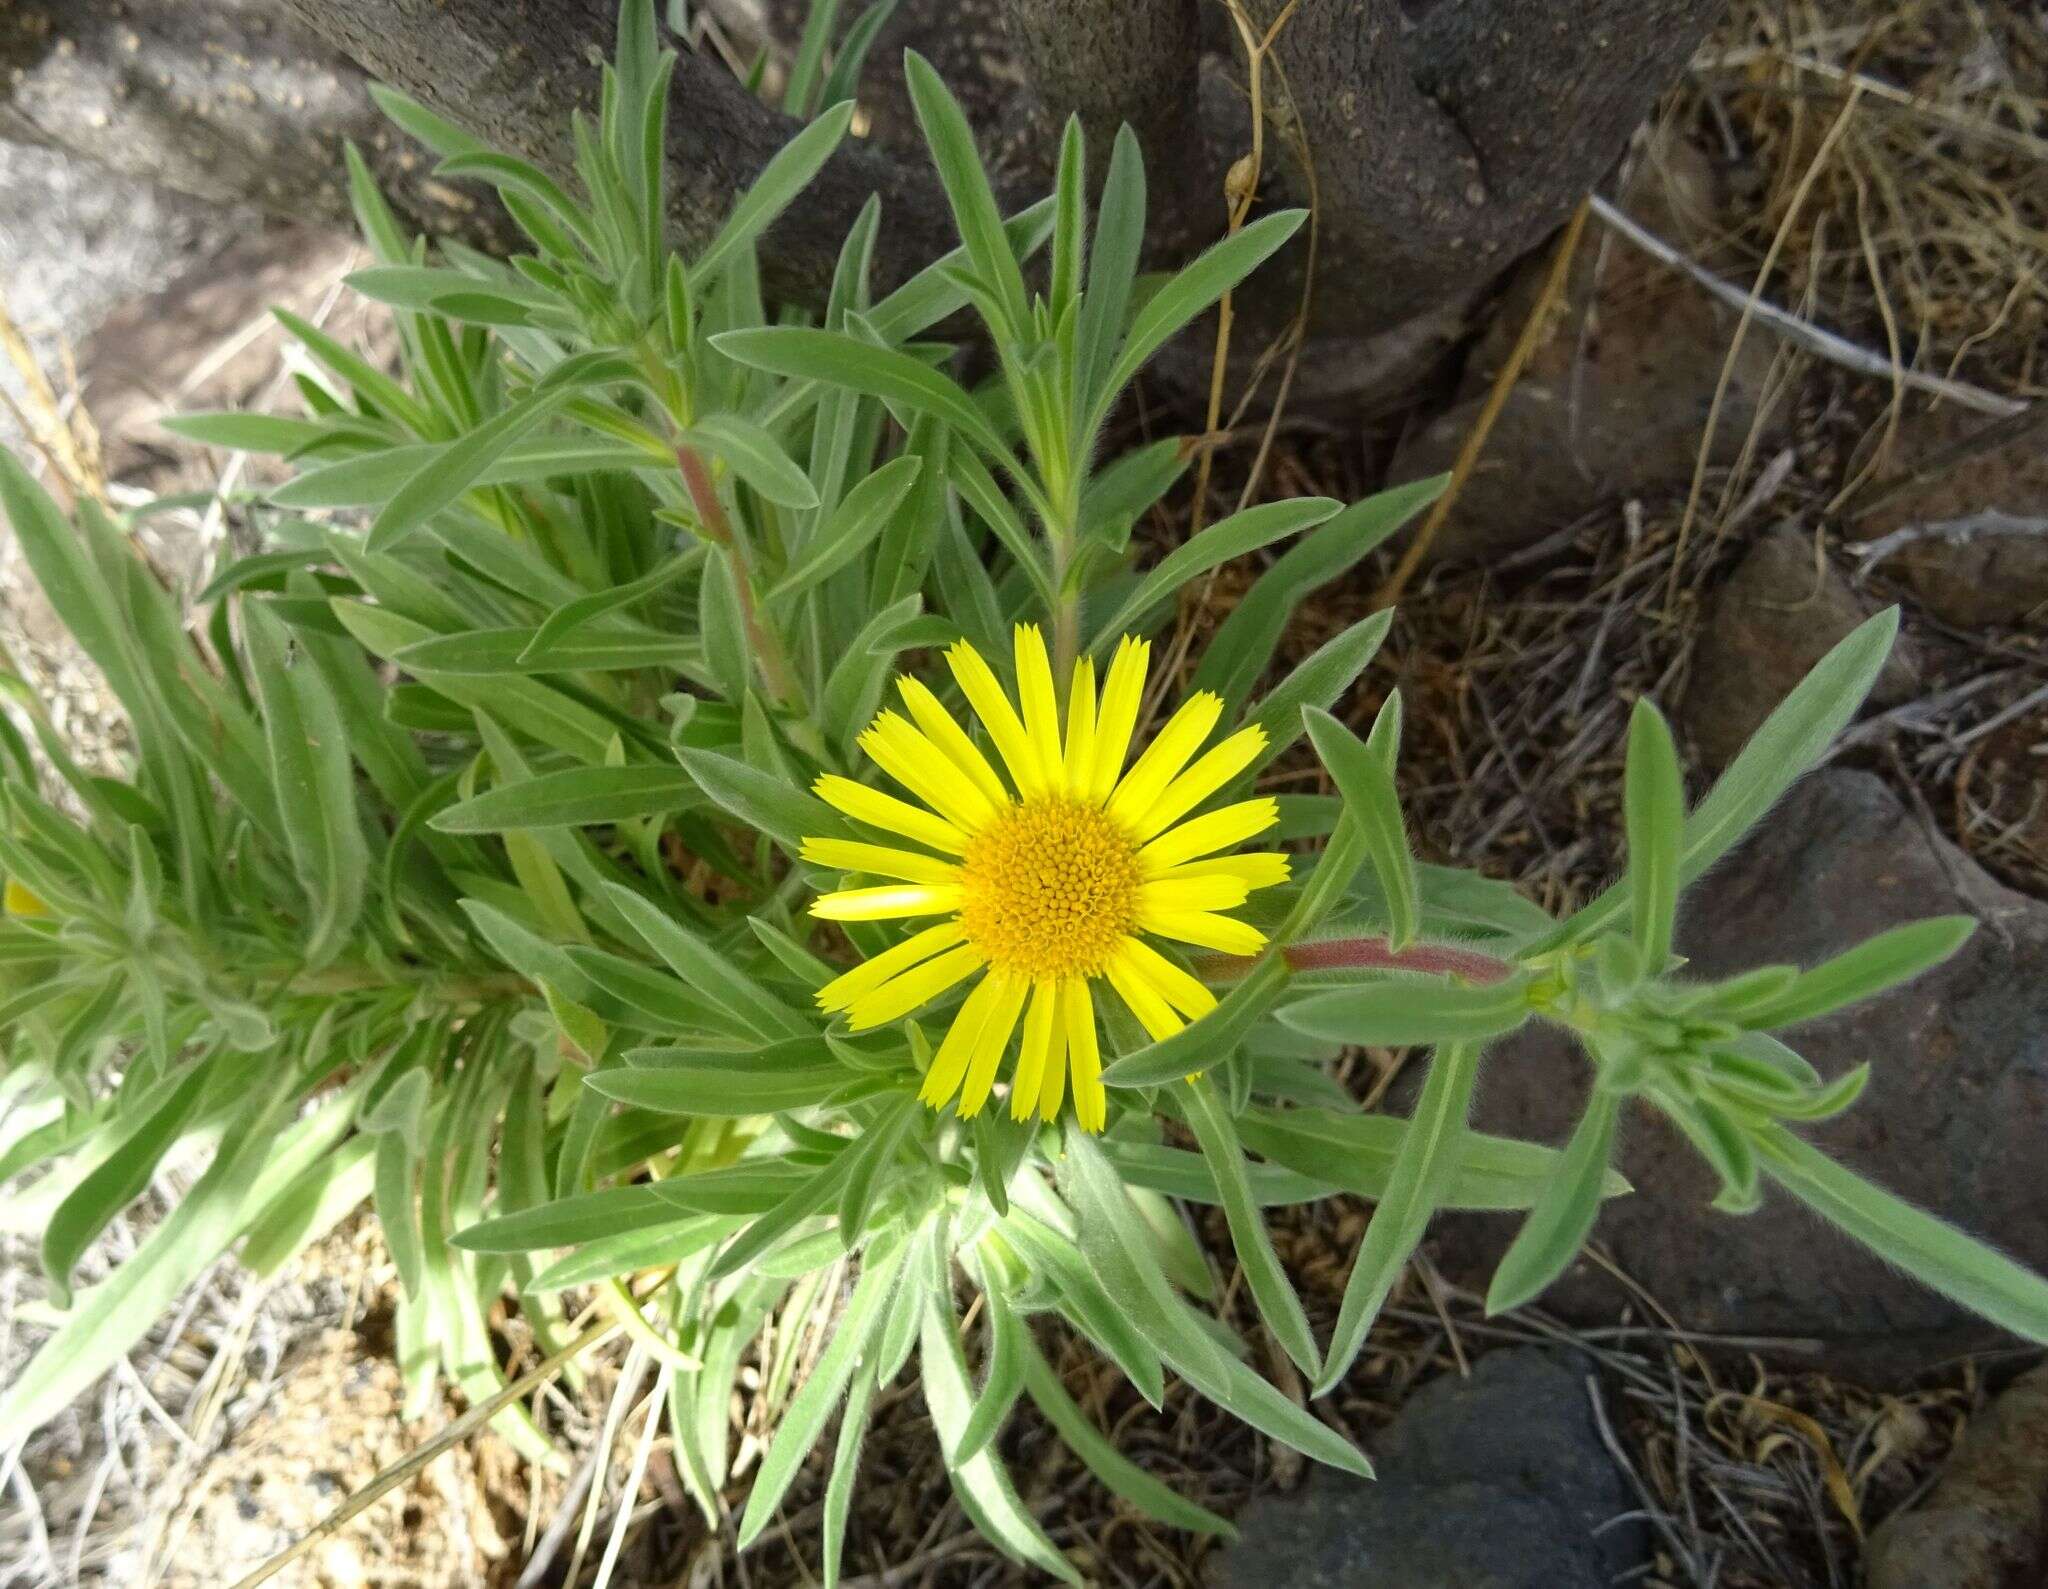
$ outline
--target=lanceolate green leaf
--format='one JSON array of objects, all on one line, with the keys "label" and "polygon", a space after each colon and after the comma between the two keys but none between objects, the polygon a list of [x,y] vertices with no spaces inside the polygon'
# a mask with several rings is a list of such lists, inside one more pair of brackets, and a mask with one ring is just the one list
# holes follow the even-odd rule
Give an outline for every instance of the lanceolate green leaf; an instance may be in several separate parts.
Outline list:
[{"label": "lanceolate green leaf", "polygon": [[1109,402],[1168,340],[1261,265],[1289,239],[1305,219],[1306,211],[1290,210],[1266,215],[1213,245],[1166,282],[1141,308],[1097,399],[1097,415],[1105,413]]},{"label": "lanceolate green leaf", "polygon": [[755,1029],[765,1039],[811,1036],[816,1030],[808,1018],[790,1009],[733,962],[720,955],[679,920],[633,890],[615,883],[604,888],[614,905],[678,977]]},{"label": "lanceolate green leaf", "polygon": [[[383,503],[446,451],[436,444],[409,443],[315,464],[271,492],[268,499],[277,506],[309,509],[365,506]],[[674,462],[625,443],[572,434],[527,435],[508,443],[480,467],[469,485],[478,486],[512,484],[604,470],[658,467],[672,470]]]},{"label": "lanceolate green leaf", "polygon": [[141,1246],[105,1280],[81,1296],[57,1333],[50,1337],[0,1397],[0,1428],[34,1430],[62,1409],[144,1336],[186,1286],[217,1260],[238,1235],[313,1162],[332,1148],[347,1128],[355,1104],[352,1092],[339,1093],[312,1115],[287,1126],[282,1109],[291,1096],[292,1067],[279,1064],[269,1085],[260,1087],[239,1131],[232,1133],[199,1180]]},{"label": "lanceolate green leaf", "polygon": [[870,1253],[844,1312],[840,1315],[828,1343],[781,1420],[752,1487],[738,1533],[738,1543],[744,1550],[769,1526],[782,1499],[823,1430],[879,1330],[911,1250],[908,1242],[899,1242],[890,1253]]},{"label": "lanceolate green leaf", "polygon": [[670,558],[641,578],[573,599],[558,607],[538,628],[520,654],[520,662],[559,665],[559,650],[569,639],[597,620],[658,593],[704,562],[704,548],[694,548]]},{"label": "lanceolate green leaf", "polygon": [[67,1194],[48,1220],[43,1233],[41,1259],[54,1307],[70,1306],[72,1273],[86,1249],[117,1213],[145,1191],[165,1153],[178,1141],[211,1081],[222,1068],[219,1063],[201,1061],[147,1094],[145,1101],[150,1105],[113,1153]]},{"label": "lanceolate green leaf", "polygon": [[925,1394],[960,1504],[984,1534],[1013,1558],[1027,1563],[1062,1582],[1078,1586],[1084,1581],[1023,1505],[1005,1468],[986,1446],[971,1456],[963,1455],[962,1441],[970,1426],[975,1398],[950,1299],[941,1229],[935,1231],[927,1263],[936,1272],[927,1283],[921,1341]]},{"label": "lanceolate green leaf", "polygon": [[1428,1075],[1397,1159],[1387,1194],[1376,1206],[1363,1243],[1353,1265],[1326,1362],[1315,1390],[1320,1395],[1330,1391],[1349,1371],[1381,1309],[1441,1201],[1465,1133],[1478,1066],[1477,1045],[1455,1041],[1437,1050],[1431,1059]]},{"label": "lanceolate green leaf", "polygon": [[1761,1127],[1754,1139],[1764,1171],[1821,1216],[1924,1283],[2030,1341],[2048,1342],[2048,1282],[1953,1226],[1910,1205],[1866,1181],[1779,1125]]},{"label": "lanceolate green leaf", "polygon": [[852,488],[804,551],[800,561],[766,594],[764,601],[779,601],[816,585],[857,557],[878,535],[914,485],[921,468],[921,460],[911,455],[889,461]]},{"label": "lanceolate green leaf", "polygon": [[1610,1091],[1595,1089],[1555,1171],[1496,1270],[1489,1287],[1486,1304],[1489,1315],[1518,1307],[1540,1295],[1565,1269],[1583,1245],[1599,1210],[1612,1149],[1620,1096]]},{"label": "lanceolate green leaf", "polygon": [[1255,773],[1289,749],[1305,733],[1304,707],[1330,709],[1352,685],[1377,653],[1391,625],[1394,612],[1390,607],[1357,622],[1320,647],[1250,709],[1249,715],[1268,735],[1268,744],[1250,770]]},{"label": "lanceolate green leaf", "polygon": [[704,1117],[750,1117],[816,1105],[846,1087],[853,1078],[822,1043],[800,1042],[775,1045],[753,1055],[679,1050],[638,1050],[628,1055],[629,1067],[600,1070],[586,1078],[586,1085],[615,1101],[663,1113]]},{"label": "lanceolate green leaf", "polygon": [[851,837],[846,822],[832,809],[812,795],[746,765],[738,759],[709,751],[684,749],[678,753],[682,763],[710,799],[726,811],[775,838],[788,851],[795,854],[805,837]]},{"label": "lanceolate green leaf", "polygon": [[292,656],[286,630],[260,603],[249,602],[242,611],[270,748],[272,769],[294,868],[311,908],[303,954],[308,965],[320,966],[340,952],[363,911],[369,868],[369,853],[357,804],[349,742],[337,702],[310,658]]},{"label": "lanceolate green leaf", "polygon": [[1123,1456],[1112,1441],[1094,1427],[1032,1341],[1025,1340],[1023,1364],[1025,1390],[1062,1439],[1103,1484],[1144,1513],[1172,1527],[1234,1539],[1238,1531],[1224,1519],[1185,1498]]},{"label": "lanceolate green leaf", "polygon": [[1661,975],[1670,957],[1679,887],[1678,871],[1684,816],[1683,782],[1675,745],[1664,719],[1647,697],[1637,700],[1630,724],[1625,791],[1625,812],[1628,841],[1628,881],[1634,945],[1648,974]]},{"label": "lanceolate green leaf", "polygon": [[994,459],[1007,459],[1008,450],[987,417],[955,382],[912,356],[832,332],[799,327],[770,327],[726,332],[711,339],[714,346],[739,363],[787,376],[809,378],[867,393],[944,420]]},{"label": "lanceolate green leaf", "polygon": [[[1332,1113],[1321,1109],[1299,1108],[1284,1110],[1252,1109],[1239,1119],[1238,1130],[1245,1144],[1269,1160],[1325,1186],[1376,1202],[1386,1196],[1413,1122],[1382,1114]],[[1441,1190],[1437,1206],[1447,1209],[1511,1210],[1531,1208],[1555,1173],[1559,1154],[1541,1145],[1467,1131],[1459,1139],[1453,1170]],[[1607,1197],[1628,1192],[1628,1183],[1611,1171],[1602,1190]]]},{"label": "lanceolate green leaf", "polygon": [[1008,240],[965,115],[930,63],[914,51],[905,51],[904,71],[916,114],[948,198],[973,271],[1001,307],[1004,321],[993,328],[1005,339],[1022,338],[1030,319],[1021,270]]},{"label": "lanceolate green leaf", "polygon": [[566,381],[536,390],[457,441],[437,450],[389,499],[370,526],[365,548],[373,553],[389,550],[466,492],[512,444],[545,420],[574,393],[574,386]]},{"label": "lanceolate green leaf", "polygon": [[1104,388],[1124,327],[1124,322],[1141,255],[1146,219],[1146,188],[1142,154],[1135,133],[1126,125],[1118,129],[1098,205],[1093,249],[1077,333],[1074,405],[1077,419],[1095,410],[1098,400],[1114,397]]},{"label": "lanceolate green leaf", "polygon": [[1352,568],[1443,492],[1449,476],[1438,475],[1387,490],[1353,504],[1310,532],[1273,564],[1238,602],[1208,644],[1192,683],[1221,695],[1230,709],[1242,704],[1271,660],[1287,625],[1303,597]]},{"label": "lanceolate green leaf", "polygon": [[[1834,647],[1775,710],[1686,819],[1680,850],[1679,886],[1687,886],[1727,853],[1797,779],[1812,768],[1862,704],[1887,659],[1899,621],[1896,607],[1872,616]],[[1532,951],[1585,940],[1631,907],[1626,879],[1575,914]]]},{"label": "lanceolate green leaf", "polygon": [[847,132],[856,105],[850,100],[827,109],[786,143],[764,167],[710,243],[690,268],[691,286],[699,291],[714,279],[741,250],[751,248],[768,226],[801,194],[834,153]]},{"label": "lanceolate green leaf", "polygon": [[706,415],[680,437],[681,444],[697,446],[723,461],[739,478],[772,502],[800,510],[815,508],[819,500],[808,477],[769,432],[753,422],[732,414]]},{"label": "lanceolate green leaf", "polygon": [[1948,959],[1974,934],[1978,924],[1972,916],[1954,915],[1910,923],[1885,931],[1804,973],[1778,996],[1742,1010],[1737,1018],[1742,1025],[1763,1030],[1793,1025],[1862,1000],[1917,977]]},{"label": "lanceolate green leaf", "polygon": [[1516,1029],[1531,1017],[1525,986],[1520,979],[1489,985],[1468,985],[1437,978],[1404,977],[1309,994],[1283,1006],[1277,1015],[1283,1024],[1308,1035],[1346,1044],[1390,1046],[1483,1041]]},{"label": "lanceolate green leaf", "polygon": [[1105,1285],[1147,1341],[1202,1394],[1249,1423],[1316,1460],[1369,1478],[1372,1467],[1354,1446],[1285,1397],[1220,1346],[1171,1287],[1141,1233],[1140,1218],[1101,1149],[1086,1133],[1070,1133],[1061,1182],[1074,1202],[1085,1250]]},{"label": "lanceolate green leaf", "polygon": [[949,1459],[955,1467],[972,1460],[984,1450],[999,1433],[1022,1389],[1024,1368],[1023,1355],[1027,1342],[1026,1327],[1004,1296],[993,1287],[983,1291],[990,1343],[986,1370],[972,1413]]},{"label": "lanceolate green leaf", "polygon": [[653,766],[572,768],[502,785],[448,807],[431,819],[430,826],[444,833],[483,834],[523,828],[566,827],[617,823],[641,817],[661,816],[703,803],[695,781],[680,768]]},{"label": "lanceolate green leaf", "polygon": [[1304,1374],[1314,1375],[1321,1361],[1310,1325],[1270,1238],[1261,1210],[1254,1199],[1233,1122],[1214,1086],[1206,1078],[1189,1083],[1185,1095],[1189,1122],[1216,1177],[1236,1251],[1262,1318],[1274,1337]]},{"label": "lanceolate green leaf", "polygon": [[1330,714],[1311,707],[1306,713],[1307,729],[1319,755],[1344,798],[1347,819],[1356,824],[1387,903],[1389,948],[1398,952],[1412,942],[1419,925],[1421,888],[1393,778],[1392,760],[1398,733],[1400,695],[1391,695],[1380,717],[1386,733],[1375,727],[1375,740],[1386,740],[1382,752],[1376,752]]},{"label": "lanceolate green leaf", "polygon": [[1097,628],[1093,647],[1098,650],[1116,640],[1135,622],[1193,578],[1221,564],[1321,522],[1337,512],[1342,505],[1328,498],[1302,498],[1262,504],[1220,521],[1174,549],[1142,579],[1130,596]]}]

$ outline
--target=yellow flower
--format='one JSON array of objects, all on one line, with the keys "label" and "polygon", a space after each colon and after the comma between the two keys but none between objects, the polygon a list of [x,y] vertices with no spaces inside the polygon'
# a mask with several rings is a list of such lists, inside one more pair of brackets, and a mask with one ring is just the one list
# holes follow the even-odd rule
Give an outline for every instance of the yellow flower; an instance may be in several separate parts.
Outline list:
[{"label": "yellow flower", "polygon": [[8,878],[4,887],[4,901],[0,901],[0,908],[8,915],[18,917],[48,917],[51,913],[49,906],[30,889],[13,878]]},{"label": "yellow flower", "polygon": [[1149,645],[1125,637],[1107,671],[1098,700],[1092,660],[1074,667],[1063,732],[1047,650],[1037,628],[1019,625],[1014,641],[1020,700],[1014,705],[985,659],[964,641],[947,653],[952,672],[1008,774],[1007,783],[926,685],[905,676],[897,682],[908,717],[884,710],[859,740],[863,749],[917,804],[832,774],[818,779],[816,793],[844,814],[923,848],[810,837],[802,847],[806,860],[891,881],[821,895],[811,912],[834,921],[943,917],[822,988],[817,1001],[859,1031],[895,1021],[977,974],[932,1063],[920,1098],[935,1110],[956,1097],[962,1118],[982,1110],[1019,1022],[1022,1042],[1009,1093],[1013,1117],[1056,1117],[1071,1078],[1077,1117],[1086,1130],[1101,1131],[1106,1119],[1093,984],[1105,980],[1155,1041],[1214,1007],[1214,994],[1145,941],[1146,934],[1240,956],[1259,951],[1264,934],[1223,913],[1290,875],[1284,854],[1221,854],[1275,824],[1274,800],[1248,799],[1190,818],[1191,811],[1253,763],[1267,741],[1261,728],[1245,727],[1196,757],[1223,712],[1220,698],[1204,693],[1190,697],[1126,771],[1146,676]]}]

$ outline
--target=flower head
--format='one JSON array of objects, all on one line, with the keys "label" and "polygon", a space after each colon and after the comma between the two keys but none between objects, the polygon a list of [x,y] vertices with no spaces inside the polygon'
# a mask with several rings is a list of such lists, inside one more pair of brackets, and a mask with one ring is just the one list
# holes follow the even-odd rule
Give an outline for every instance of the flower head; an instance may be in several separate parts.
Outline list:
[{"label": "flower head", "polygon": [[1098,692],[1092,659],[1075,665],[1063,725],[1050,664],[1039,630],[1019,625],[1014,639],[1019,698],[1014,704],[985,659],[964,641],[947,653],[952,674],[1000,760],[1006,779],[926,685],[906,676],[897,680],[906,715],[884,710],[860,739],[861,748],[915,803],[833,774],[819,779],[815,792],[845,815],[919,847],[818,838],[804,841],[806,860],[889,881],[823,894],[811,910],[836,921],[943,917],[826,985],[817,1000],[859,1031],[898,1019],[977,976],[940,1045],[920,1097],[935,1109],[956,1098],[963,1118],[983,1108],[1021,1023],[1021,1043],[1009,1090],[1013,1117],[1056,1117],[1071,1079],[1077,1117],[1087,1130],[1101,1130],[1107,1116],[1094,1003],[1105,980],[1155,1041],[1169,1035],[1216,1004],[1208,988],[1145,941],[1147,935],[1243,956],[1264,946],[1260,931],[1223,913],[1290,874],[1284,854],[1224,854],[1277,821],[1276,802],[1261,797],[1190,815],[1255,760],[1267,741],[1261,728],[1245,727],[1197,756],[1222,714],[1222,700],[1205,692],[1189,698],[1128,768],[1150,647],[1130,637],[1121,642]]}]

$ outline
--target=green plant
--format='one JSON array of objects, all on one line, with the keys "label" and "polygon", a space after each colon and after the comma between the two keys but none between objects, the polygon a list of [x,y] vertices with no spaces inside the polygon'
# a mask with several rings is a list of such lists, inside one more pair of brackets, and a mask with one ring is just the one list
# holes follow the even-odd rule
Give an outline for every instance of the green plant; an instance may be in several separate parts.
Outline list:
[{"label": "green plant", "polygon": [[[842,1303],[830,1343],[800,1383],[786,1345],[761,1366],[776,1425],[738,1533],[755,1540],[838,1414],[823,1517],[829,1582],[873,1396],[914,1357],[963,1507],[1014,1558],[1078,1581],[1006,1477],[995,1436],[1026,1395],[1106,1484],[1174,1526],[1227,1527],[1129,1464],[1066,1395],[1029,1328],[1051,1313],[1110,1356],[1156,1406],[1169,1371],[1281,1442],[1360,1473],[1364,1457],[1248,1366],[1244,1344],[1197,1306],[1210,1277],[1171,1200],[1221,1205],[1263,1321],[1319,1390],[1341,1380],[1436,1209],[1528,1209],[1488,1300],[1507,1308],[1537,1295],[1581,1247],[1601,1199],[1626,1189],[1608,1165],[1620,1105],[1634,1097],[1672,1118],[1720,1175],[1733,1214],[1770,1179],[1921,1277],[2025,1336],[2048,1340],[2048,1285],[1826,1161],[1789,1128],[1848,1106],[1863,1073],[1825,1082],[1772,1034],[1933,965],[1963,941],[1965,920],[1902,928],[1824,965],[1692,983],[1670,952],[1678,897],[1816,761],[1876,678],[1895,620],[1877,617],[1836,648],[1693,809],[1661,717],[1639,702],[1628,748],[1626,877],[1562,923],[1502,885],[1415,860],[1395,795],[1399,696],[1361,740],[1331,714],[1385,637],[1388,614],[1365,618],[1268,686],[1279,639],[1304,594],[1343,575],[1439,489],[1250,507],[1138,569],[1131,529],[1188,461],[1178,438],[1099,463],[1105,421],[1135,372],[1284,241],[1299,215],[1265,216],[1164,281],[1137,275],[1146,193],[1133,139],[1118,139],[1091,229],[1074,127],[1049,201],[1003,220],[949,94],[915,56],[909,80],[963,246],[883,298],[868,283],[878,209],[855,227],[819,324],[769,314],[752,245],[845,135],[851,107],[828,109],[772,166],[696,260],[662,247],[665,55],[648,0],[628,0],[597,119],[576,129],[583,197],[394,96],[390,113],[457,172],[493,182],[534,247],[508,263],[404,237],[358,164],[354,199],[378,263],[353,279],[397,317],[402,370],[388,377],[302,322],[307,417],[196,415],[175,427],[198,440],[288,456],[296,476],[245,509],[266,537],[183,610],[90,502],[68,521],[15,461],[0,459],[0,501],[44,590],[127,708],[136,756],[122,779],[79,769],[29,697],[6,732],[0,1026],[9,1042],[0,1178],[41,1168],[8,1217],[37,1229],[62,1324],[0,1404],[0,1428],[32,1428],[103,1370],[224,1249],[270,1270],[367,1198],[398,1267],[398,1352],[418,1395],[445,1375],[476,1405],[504,1392],[485,1315],[509,1295],[549,1354],[573,1347],[562,1294],[589,1290],[655,1373],[683,1482],[711,1518],[727,1484],[726,1411],[741,1362],[769,1318]],[[1534,1019],[1570,1028],[1596,1071],[1592,1107],[1562,1151],[1470,1131],[1467,1110],[1486,1045]],[[1139,647],[1189,577],[1292,537],[1209,642],[1185,707],[1114,796],[1124,744],[1142,741]],[[1341,1193],[1377,1203],[1332,1341],[1318,1343],[1267,1235],[1261,1209]],[[71,1297],[77,1259],[175,1147],[212,1150],[192,1192],[108,1280]],[[1413,1119],[1362,1113],[1323,1067],[1363,1042],[1433,1049]],[[1255,797],[1255,777],[1307,736],[1337,795]],[[978,319],[995,374],[969,391],[930,332],[964,308]],[[953,859],[999,809],[1066,812],[993,862]],[[1064,919],[1075,933],[1153,937],[1142,963],[1045,945]],[[1065,917],[1022,917],[1006,878],[1038,855]],[[1200,860],[1260,830],[1307,848],[1298,882],[1281,859]],[[885,919],[903,906],[960,918],[911,951]],[[558,1457],[516,1398],[496,1422],[536,1462]],[[974,1379],[957,1306],[962,1283],[978,1293],[983,1371]],[[935,1053],[913,1012],[963,999]],[[882,797],[869,752],[939,816]],[[1102,972],[1098,1026],[1063,989]],[[899,669],[914,724],[875,715]],[[989,727],[992,761],[957,724],[963,702]],[[1183,818],[1194,848],[1139,849]],[[833,874],[895,875],[886,900]],[[1219,722],[1239,729],[1179,776]],[[920,662],[954,646],[953,680]]]}]

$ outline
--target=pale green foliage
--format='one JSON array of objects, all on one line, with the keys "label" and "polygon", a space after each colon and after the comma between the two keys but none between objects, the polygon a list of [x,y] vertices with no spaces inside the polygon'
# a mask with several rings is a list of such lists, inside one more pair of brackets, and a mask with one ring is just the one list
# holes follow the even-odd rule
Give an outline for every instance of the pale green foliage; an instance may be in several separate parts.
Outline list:
[{"label": "pale green foliage", "polygon": [[[1065,1393],[1031,1333],[1050,1314],[1095,1344],[1157,1405],[1169,1370],[1280,1441],[1361,1472],[1358,1452],[1254,1371],[1255,1353],[1194,1305],[1212,1279],[1166,1199],[1222,1206],[1262,1320],[1320,1391],[1340,1381],[1438,1208],[1528,1209],[1490,1297],[1497,1308],[1535,1297],[1578,1250],[1605,1195],[1617,1116],[1635,1099],[1671,1117],[1715,1168],[1736,1211],[1770,1179],[1894,1261],[2021,1333],[2048,1340],[2048,1286],[1821,1158],[1787,1127],[1845,1107],[1861,1078],[1822,1079],[1770,1034],[1915,974],[1955,949],[1968,923],[1908,927],[1805,973],[1776,967],[1707,987],[1671,962],[1678,898],[1823,752],[1877,675],[1894,619],[1875,618],[1831,654],[1690,813],[1668,730],[1645,702],[1629,736],[1627,877],[1563,924],[1498,884],[1416,862],[1397,801],[1398,695],[1362,741],[1332,715],[1388,631],[1377,613],[1276,678],[1276,647],[1298,602],[1353,567],[1440,488],[1428,481],[1360,503],[1271,502],[1222,520],[1140,572],[1130,535],[1187,461],[1178,438],[1099,460],[1112,405],[1144,362],[1282,244],[1301,217],[1267,216],[1161,282],[1136,277],[1145,192],[1134,140],[1119,137],[1091,228],[1074,127],[1049,201],[1004,219],[945,87],[913,56],[909,83],[964,245],[881,298],[868,277],[878,209],[855,225],[826,309],[812,322],[763,307],[754,247],[846,135],[845,74],[807,45],[788,95],[812,120],[692,261],[661,248],[663,98],[670,68],[647,0],[628,0],[596,121],[579,127],[580,194],[388,94],[385,108],[459,173],[495,184],[533,248],[507,264],[405,237],[357,161],[353,195],[376,262],[353,283],[393,308],[402,356],[395,379],[289,318],[321,376],[299,379],[308,417],[191,416],[174,427],[204,442],[288,457],[292,481],[237,503],[266,541],[197,596],[197,633],[96,508],[67,521],[13,460],[0,459],[0,501],[37,579],[126,708],[137,749],[122,778],[86,775],[24,700],[39,746],[5,725],[0,872],[47,908],[0,921],[0,1026],[7,1044],[0,1178],[36,1170],[7,1212],[38,1230],[63,1324],[0,1402],[0,1426],[18,1436],[100,1374],[226,1248],[271,1268],[367,1197],[400,1273],[399,1352],[418,1398],[442,1375],[477,1402],[503,1387],[486,1315],[508,1296],[548,1351],[564,1340],[564,1290],[665,1276],[644,1304],[678,1473],[709,1517],[720,1515],[733,1384],[769,1316],[843,1304],[831,1345],[800,1383],[787,1345],[757,1365],[774,1436],[744,1508],[741,1538],[760,1535],[809,1461],[827,1468],[825,1575],[835,1576],[864,1423],[879,1389],[915,1358],[964,1509],[1002,1550],[1061,1578],[1075,1574],[1012,1487],[998,1433],[1026,1394],[1105,1484],[1173,1527],[1226,1528],[1125,1461]],[[1232,985],[1215,1013],[1161,1043],[1110,1023],[1108,1131],[929,1113],[914,1097],[931,1049],[914,1021],[856,1037],[818,1015],[812,997],[847,955],[803,910],[820,880],[795,847],[849,827],[807,791],[818,772],[872,778],[851,744],[894,670],[963,635],[1000,657],[1012,622],[1047,622],[1067,656],[1161,624],[1188,578],[1285,541],[1199,659],[1196,678],[1272,741],[1236,791],[1309,734],[1337,795],[1290,800],[1283,833],[1313,851],[1261,908],[1277,946],[1252,966],[1196,968]],[[1490,1042],[1534,1019],[1572,1029],[1594,1072],[1593,1106],[1563,1151],[1477,1134],[1466,1118]],[[1266,1234],[1262,1209],[1343,1193],[1378,1201],[1331,1342],[1320,1344]],[[176,1210],[109,1279],[71,1298],[76,1261],[172,1151],[199,1148],[210,1165]],[[1414,1120],[1362,1114],[1325,1067],[1359,1042],[1433,1047]],[[969,391],[932,335],[965,309],[981,318],[995,373]],[[980,1389],[960,1330],[962,1286],[984,1292]],[[498,1426],[543,1462],[548,1442],[516,1406]],[[845,938],[872,954],[889,935],[855,922]]]}]

